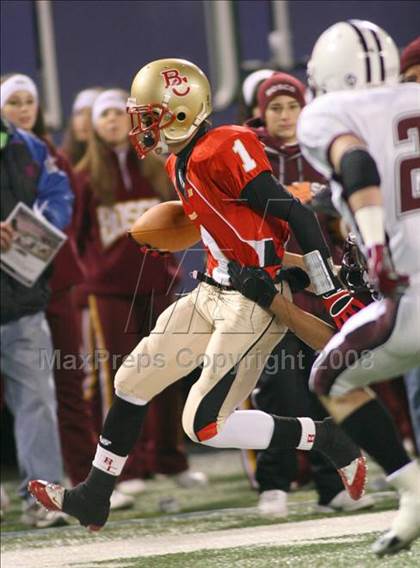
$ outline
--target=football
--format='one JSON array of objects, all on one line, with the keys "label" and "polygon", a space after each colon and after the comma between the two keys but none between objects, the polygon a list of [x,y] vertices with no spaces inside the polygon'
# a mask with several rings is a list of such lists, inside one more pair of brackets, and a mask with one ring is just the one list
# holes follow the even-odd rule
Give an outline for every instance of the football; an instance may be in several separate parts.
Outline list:
[{"label": "football", "polygon": [[180,201],[167,201],[154,206],[143,214],[134,224],[129,231],[130,236],[138,243],[142,245],[149,245],[150,247],[164,251],[175,252],[181,251],[189,247],[198,242],[201,238],[199,231],[185,213]]}]

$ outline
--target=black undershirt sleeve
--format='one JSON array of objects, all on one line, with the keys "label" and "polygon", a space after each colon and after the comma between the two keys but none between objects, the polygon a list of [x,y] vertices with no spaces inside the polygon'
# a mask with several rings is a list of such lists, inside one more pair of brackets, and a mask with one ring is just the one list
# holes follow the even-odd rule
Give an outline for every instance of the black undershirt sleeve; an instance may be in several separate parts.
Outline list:
[{"label": "black undershirt sleeve", "polygon": [[298,243],[304,254],[315,250],[319,251],[328,268],[330,268],[327,262],[331,255],[322,233],[319,223],[313,211],[291,195],[273,176],[270,172],[266,171],[261,173],[245,186],[241,193],[241,200],[246,201],[250,208],[263,215],[268,214],[286,221],[289,225]]}]

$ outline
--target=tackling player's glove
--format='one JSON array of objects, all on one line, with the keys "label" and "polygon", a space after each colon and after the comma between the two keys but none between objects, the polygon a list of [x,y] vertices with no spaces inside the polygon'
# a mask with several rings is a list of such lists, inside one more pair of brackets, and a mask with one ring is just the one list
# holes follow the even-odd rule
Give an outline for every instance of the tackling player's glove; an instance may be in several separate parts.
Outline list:
[{"label": "tackling player's glove", "polygon": [[344,324],[347,320],[366,306],[370,301],[366,303],[359,298],[353,295],[347,290],[340,288],[322,296],[322,300],[330,316],[333,320],[338,330],[341,329]]},{"label": "tackling player's glove", "polygon": [[343,255],[341,261],[341,267],[339,273],[339,277],[346,287],[353,292],[366,291],[369,287],[367,279],[367,266],[365,258],[361,252],[355,237],[352,233],[349,233],[343,245]]},{"label": "tackling player's glove", "polygon": [[367,249],[368,267],[369,278],[378,291],[382,293],[385,297],[396,298],[400,297],[409,285],[409,276],[397,273],[391,260],[387,246],[382,245],[375,245]]},{"label": "tackling player's glove", "polygon": [[233,261],[232,261],[228,265],[228,272],[230,277],[231,285],[243,295],[263,308],[267,308],[272,304],[274,297],[278,292],[271,277],[262,268],[244,267]]},{"label": "tackling player's glove", "polygon": [[311,284],[310,279],[308,275],[304,270],[296,266],[292,266],[294,267],[280,269],[275,278],[275,283],[279,283],[285,281],[287,282],[289,286],[292,293],[300,292],[306,288]]},{"label": "tackling player's glove", "polygon": [[339,218],[340,216],[332,202],[332,192],[330,186],[312,183],[311,186],[312,199],[310,203],[310,207],[317,213],[322,213],[327,215],[333,218]]}]

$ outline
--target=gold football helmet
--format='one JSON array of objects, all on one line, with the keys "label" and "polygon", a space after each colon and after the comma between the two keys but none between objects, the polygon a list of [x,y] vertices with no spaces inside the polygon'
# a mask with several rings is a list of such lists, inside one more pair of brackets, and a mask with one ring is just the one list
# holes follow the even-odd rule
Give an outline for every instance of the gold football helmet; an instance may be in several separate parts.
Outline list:
[{"label": "gold football helmet", "polygon": [[212,112],[210,85],[204,73],[195,65],[187,60],[177,59],[160,59],[152,62],[143,67],[136,75],[132,83],[131,94],[127,104],[127,111],[131,118],[132,128],[130,132],[130,139],[139,157],[144,158],[146,154],[155,149],[157,153],[167,151],[168,145],[183,142],[192,136],[201,124]]}]

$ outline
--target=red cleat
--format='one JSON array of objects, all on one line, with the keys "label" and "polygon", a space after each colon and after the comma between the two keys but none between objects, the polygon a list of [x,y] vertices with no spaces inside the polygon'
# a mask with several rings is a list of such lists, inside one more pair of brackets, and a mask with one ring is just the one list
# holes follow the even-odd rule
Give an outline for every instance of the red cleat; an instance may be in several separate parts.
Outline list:
[{"label": "red cleat", "polygon": [[[87,527],[90,531],[95,532],[99,531],[104,525],[108,517],[109,511],[109,500],[104,503],[92,503],[81,494],[82,485],[71,490],[67,490],[60,485],[41,480],[33,480],[28,483],[28,490],[31,494],[42,506],[51,511],[61,511],[74,517],[79,520],[80,524]],[[66,500],[65,509],[63,506],[65,496]]]},{"label": "red cleat", "polygon": [[61,486],[56,484],[41,480],[33,480],[28,483],[28,490],[35,499],[44,507],[48,510],[55,511],[63,511],[62,507],[65,489]]},{"label": "red cleat", "polygon": [[362,455],[354,460],[347,466],[337,469],[345,488],[350,496],[354,500],[358,500],[364,495],[367,478],[367,465],[366,458]]}]

